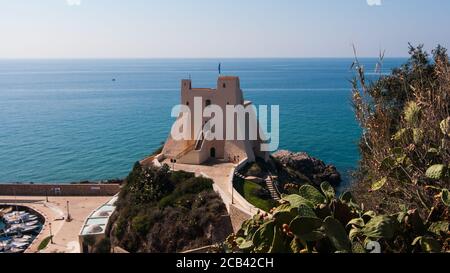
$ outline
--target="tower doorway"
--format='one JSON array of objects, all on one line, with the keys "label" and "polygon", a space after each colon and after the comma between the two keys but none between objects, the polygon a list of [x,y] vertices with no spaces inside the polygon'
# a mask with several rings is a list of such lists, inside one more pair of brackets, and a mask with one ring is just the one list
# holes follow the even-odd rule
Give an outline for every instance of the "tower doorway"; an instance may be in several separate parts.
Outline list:
[{"label": "tower doorway", "polygon": [[216,150],[214,147],[210,149],[210,157],[212,158],[216,158]]}]

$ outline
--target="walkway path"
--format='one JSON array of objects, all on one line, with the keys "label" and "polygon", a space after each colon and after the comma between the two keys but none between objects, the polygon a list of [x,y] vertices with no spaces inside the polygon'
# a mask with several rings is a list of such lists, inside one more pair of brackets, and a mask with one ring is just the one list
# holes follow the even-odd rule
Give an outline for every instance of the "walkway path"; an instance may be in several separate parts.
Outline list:
[{"label": "walkway path", "polygon": [[[45,197],[22,197],[0,196],[0,204],[16,204],[29,207],[44,215],[46,219],[46,223],[41,233],[26,252],[33,253],[38,251],[38,247],[41,241],[50,235],[49,224],[50,222],[53,236],[53,240],[54,244],[49,244],[47,248],[40,252],[47,253],[52,253],[56,252],[63,253],[80,253],[78,239],[78,235],[85,220],[94,209],[109,201],[112,197],[50,197],[47,203]],[[72,220],[70,223],[63,220],[67,214],[67,201],[69,201],[69,209]]]}]

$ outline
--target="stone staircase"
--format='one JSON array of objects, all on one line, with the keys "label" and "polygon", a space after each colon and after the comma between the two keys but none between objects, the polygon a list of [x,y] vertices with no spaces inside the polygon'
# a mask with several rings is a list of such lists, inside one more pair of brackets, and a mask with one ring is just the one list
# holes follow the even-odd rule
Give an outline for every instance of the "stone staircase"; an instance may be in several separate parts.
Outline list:
[{"label": "stone staircase", "polygon": [[235,174],[235,176],[242,179],[246,179],[247,178],[243,175],[236,171]]},{"label": "stone staircase", "polygon": [[274,182],[272,176],[270,175],[269,174],[265,180],[267,188],[269,191],[271,195],[272,199],[276,200],[274,201],[279,201],[281,200],[280,196],[278,192],[275,188]]},{"label": "stone staircase", "polygon": [[[280,201],[281,199],[281,198],[278,192],[275,187],[276,187],[274,183],[273,178],[271,174],[269,174],[264,180],[267,188],[271,195],[272,199],[276,201]],[[244,179],[246,179],[246,177],[240,173],[239,172],[235,172],[234,175],[239,178]]]}]

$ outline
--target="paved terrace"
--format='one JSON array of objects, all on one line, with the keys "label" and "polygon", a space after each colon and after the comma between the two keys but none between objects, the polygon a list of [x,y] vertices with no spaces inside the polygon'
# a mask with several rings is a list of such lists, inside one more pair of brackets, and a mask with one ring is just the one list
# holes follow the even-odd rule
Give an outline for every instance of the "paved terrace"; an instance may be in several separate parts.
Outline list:
[{"label": "paved terrace", "polygon": [[[26,252],[31,253],[37,252],[38,247],[41,241],[50,235],[49,226],[50,222],[53,236],[53,240],[54,244],[49,244],[47,248],[40,252],[45,253],[80,253],[78,237],[80,231],[86,218],[96,209],[110,200],[112,196],[106,197],[49,197],[49,202],[46,202],[46,197],[0,196],[0,204],[16,204],[29,207],[41,213],[45,217],[46,222],[41,233]],[[68,200],[69,202],[69,209],[72,221],[68,222],[61,219],[67,217],[67,210],[66,206]]]}]

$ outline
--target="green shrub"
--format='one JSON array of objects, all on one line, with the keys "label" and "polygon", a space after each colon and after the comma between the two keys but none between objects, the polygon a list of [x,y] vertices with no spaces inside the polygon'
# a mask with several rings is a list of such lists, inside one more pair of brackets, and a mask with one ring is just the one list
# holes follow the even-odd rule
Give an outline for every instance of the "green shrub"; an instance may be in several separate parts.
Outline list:
[{"label": "green shrub", "polygon": [[206,190],[212,190],[213,188],[213,181],[210,179],[202,177],[195,177],[189,179],[178,185],[177,186],[174,192],[181,195],[184,194],[194,194],[199,193]]},{"label": "green shrub", "polygon": [[53,236],[49,236],[47,237],[41,241],[41,242],[38,247],[38,251],[45,250],[43,249],[47,248],[48,245],[51,241]]},{"label": "green shrub", "polygon": [[187,180],[195,177],[195,174],[187,172],[181,171],[175,171],[177,172],[172,172],[171,175],[170,180],[176,185]]},{"label": "green shrub", "polygon": [[121,216],[123,217],[119,217],[117,221],[115,223],[114,236],[118,238],[118,239],[122,239],[125,234],[127,225],[127,223],[125,219],[125,217]]},{"label": "green shrub", "polygon": [[158,206],[161,208],[164,208],[168,206],[173,206],[178,198],[177,195],[171,194],[164,197],[158,202]]},{"label": "green shrub", "polygon": [[138,215],[132,219],[131,226],[133,230],[133,231],[137,232],[140,236],[145,236],[147,233],[150,227],[151,222],[150,221],[149,217],[146,215]]},{"label": "green shrub", "polygon": [[161,169],[153,166],[144,168],[138,163],[136,163],[133,170],[127,178],[122,194],[120,196],[128,200],[135,205],[144,204],[157,201],[165,195],[173,190],[173,184],[170,179],[170,168],[165,164]]},{"label": "green shrub", "polygon": [[189,208],[192,204],[192,201],[195,195],[202,192],[212,190],[213,181],[209,179],[202,177],[196,177],[191,175],[187,175],[187,173],[183,173],[177,178],[183,177],[188,180],[181,180],[176,186],[172,193],[162,198],[158,203],[159,207],[164,208],[164,207],[177,205],[187,207]]},{"label": "green shrub", "polygon": [[255,176],[257,177],[261,175],[262,171],[261,167],[256,163],[252,163],[246,173],[247,176]]}]

